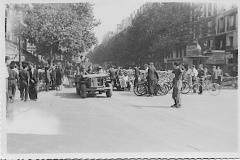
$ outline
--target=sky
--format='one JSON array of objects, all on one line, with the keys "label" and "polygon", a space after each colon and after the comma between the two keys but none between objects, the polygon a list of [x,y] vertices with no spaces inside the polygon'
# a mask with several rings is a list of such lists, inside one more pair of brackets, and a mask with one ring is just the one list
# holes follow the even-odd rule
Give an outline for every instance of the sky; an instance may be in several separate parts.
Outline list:
[{"label": "sky", "polygon": [[135,1],[137,0],[127,0],[129,1],[123,0],[105,0],[103,1],[99,1],[91,2],[94,4],[93,9],[94,15],[96,19],[96,20],[100,20],[101,24],[97,27],[94,29],[95,33],[96,38],[97,37],[99,44],[100,44],[102,40],[102,36],[108,32],[109,31],[113,31],[117,28],[117,24],[119,24],[121,23],[123,19],[125,19],[130,16],[130,14],[137,10],[138,9],[144,4],[147,2],[142,0]]}]

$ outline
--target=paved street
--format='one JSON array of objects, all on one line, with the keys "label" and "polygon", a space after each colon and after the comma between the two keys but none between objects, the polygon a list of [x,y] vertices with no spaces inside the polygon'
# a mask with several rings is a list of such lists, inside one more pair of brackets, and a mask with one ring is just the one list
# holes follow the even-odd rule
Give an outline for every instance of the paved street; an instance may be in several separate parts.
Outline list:
[{"label": "paved street", "polygon": [[61,91],[40,92],[37,101],[22,102],[18,96],[14,104],[10,104],[13,109],[12,117],[7,118],[7,149],[8,153],[88,153],[97,152],[101,153],[112,152],[209,152],[228,152],[237,151],[237,127],[238,123],[237,90],[222,90],[218,96],[211,96],[207,91],[202,95],[196,95],[190,94],[182,96],[183,107],[179,109],[170,107],[173,103],[170,93],[165,96],[149,97],[136,97],[133,92],[114,91],[113,96],[109,98],[104,94],[93,97],[82,99],[75,92],[75,88],[70,88],[66,87]]}]

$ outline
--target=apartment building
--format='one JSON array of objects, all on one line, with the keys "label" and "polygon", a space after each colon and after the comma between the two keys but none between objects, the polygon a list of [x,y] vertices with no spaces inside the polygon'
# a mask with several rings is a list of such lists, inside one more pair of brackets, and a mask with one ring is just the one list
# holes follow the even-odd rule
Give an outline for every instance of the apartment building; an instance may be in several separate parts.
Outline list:
[{"label": "apartment building", "polygon": [[207,31],[203,31],[196,33],[192,29],[194,39],[197,39],[193,43],[186,46],[178,46],[173,49],[172,53],[166,54],[164,58],[164,62],[167,69],[173,68],[171,63],[176,61],[185,63],[189,65],[196,65],[203,64],[210,68],[214,65],[220,66],[225,72],[229,72],[231,70],[232,66],[237,65],[238,51],[238,8],[237,3],[190,3],[190,8],[191,20],[193,23],[200,20],[202,25],[207,25]]}]

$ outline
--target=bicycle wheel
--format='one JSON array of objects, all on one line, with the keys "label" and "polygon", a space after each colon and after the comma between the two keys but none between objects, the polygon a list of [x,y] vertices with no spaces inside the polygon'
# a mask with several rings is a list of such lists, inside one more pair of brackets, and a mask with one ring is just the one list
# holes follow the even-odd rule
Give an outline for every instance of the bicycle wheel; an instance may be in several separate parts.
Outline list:
[{"label": "bicycle wheel", "polygon": [[162,95],[166,95],[167,94],[169,90],[168,85],[164,84],[162,86],[162,91],[164,94]]},{"label": "bicycle wheel", "polygon": [[221,85],[220,85],[216,83],[212,83],[210,88],[209,91],[210,94],[215,96],[219,94],[221,89]]},{"label": "bicycle wheel", "polygon": [[138,84],[134,90],[134,92],[137,96],[141,96],[147,93],[147,87],[143,82],[142,84]]},{"label": "bicycle wheel", "polygon": [[211,81],[209,80],[205,80],[203,84],[204,84],[204,88],[203,89],[208,91],[211,87]]},{"label": "bicycle wheel", "polygon": [[158,95],[162,96],[167,94],[166,93],[168,89],[166,85],[164,84],[157,84],[155,88],[155,95],[160,96]]},{"label": "bicycle wheel", "polygon": [[188,82],[182,82],[182,86],[181,91],[182,94],[186,94],[189,93],[189,92],[191,88]]},{"label": "bicycle wheel", "polygon": [[193,83],[192,89],[192,93],[196,93],[200,91],[200,87],[202,87],[202,89],[203,89],[202,85],[199,83],[195,83],[194,85]]}]

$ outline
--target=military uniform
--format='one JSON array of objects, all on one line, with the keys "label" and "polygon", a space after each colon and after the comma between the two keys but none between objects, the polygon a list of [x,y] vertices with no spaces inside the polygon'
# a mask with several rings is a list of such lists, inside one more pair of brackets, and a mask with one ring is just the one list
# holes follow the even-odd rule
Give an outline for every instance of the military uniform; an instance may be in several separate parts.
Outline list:
[{"label": "military uniform", "polygon": [[15,80],[18,80],[18,75],[16,71],[12,69],[9,69],[8,85],[9,98],[13,100],[14,100],[16,91],[17,81]]}]

